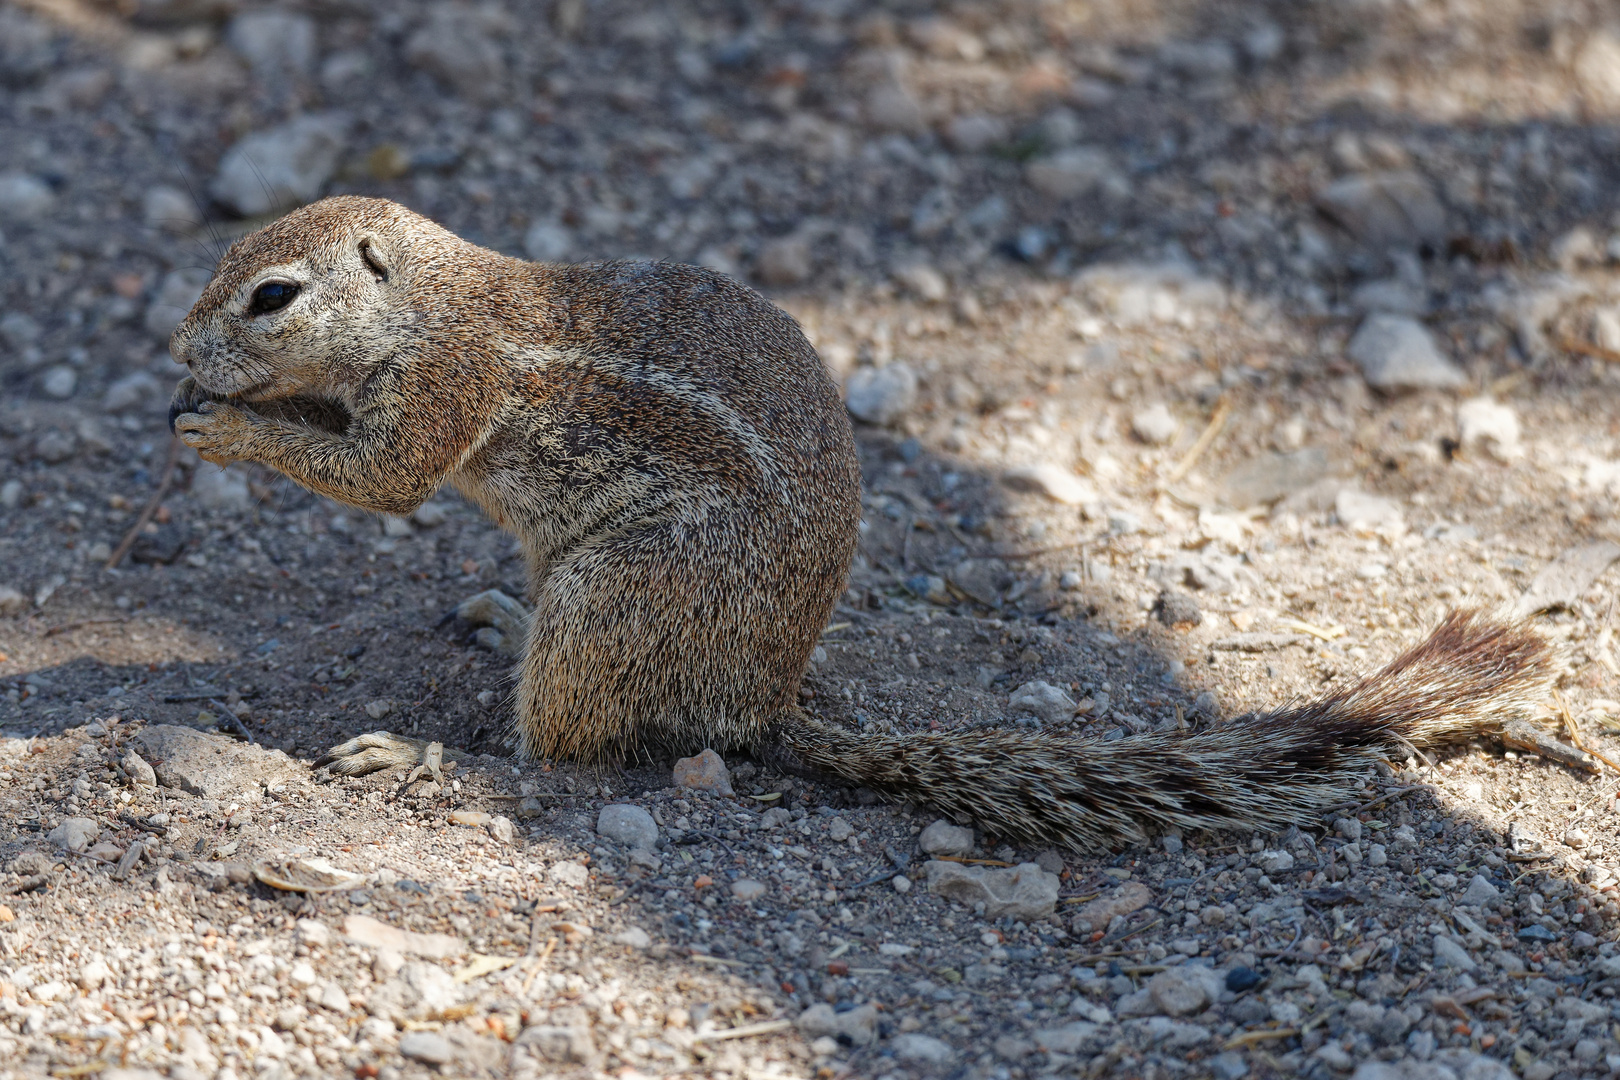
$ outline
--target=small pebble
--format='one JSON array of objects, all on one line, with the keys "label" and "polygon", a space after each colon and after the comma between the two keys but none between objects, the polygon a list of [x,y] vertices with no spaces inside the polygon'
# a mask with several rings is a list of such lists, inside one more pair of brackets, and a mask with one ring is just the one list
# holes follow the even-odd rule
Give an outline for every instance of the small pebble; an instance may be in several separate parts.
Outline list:
[{"label": "small pebble", "polygon": [[733,896],[738,900],[745,903],[753,902],[763,897],[766,892],[766,887],[762,882],[745,878],[733,882],[730,887]]}]

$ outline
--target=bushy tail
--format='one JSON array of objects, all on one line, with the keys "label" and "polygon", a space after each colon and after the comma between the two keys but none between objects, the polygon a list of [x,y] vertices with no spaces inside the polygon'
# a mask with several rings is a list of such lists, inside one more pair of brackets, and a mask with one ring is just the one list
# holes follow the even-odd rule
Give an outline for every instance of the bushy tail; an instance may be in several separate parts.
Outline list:
[{"label": "bushy tail", "polygon": [[1420,748],[1500,729],[1506,722],[1526,718],[1550,688],[1553,651],[1544,639],[1526,626],[1470,611],[1454,611],[1423,641],[1377,672],[1316,701],[1236,720],[1196,734],[1146,733],[1109,741],[1005,730],[891,735],[858,733],[796,712],[783,720],[776,732],[780,745],[806,765],[892,797],[926,804],[957,819],[974,818],[986,831],[1009,839],[1086,850],[1133,842],[1158,831],[1266,827],[1306,822],[1349,796],[1351,782],[1373,759],[1406,743]]}]

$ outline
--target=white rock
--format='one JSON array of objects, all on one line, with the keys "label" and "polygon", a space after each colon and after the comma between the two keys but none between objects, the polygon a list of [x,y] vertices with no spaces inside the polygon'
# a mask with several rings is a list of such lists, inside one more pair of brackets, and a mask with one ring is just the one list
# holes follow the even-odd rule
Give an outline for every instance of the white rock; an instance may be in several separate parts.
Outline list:
[{"label": "white rock", "polygon": [[1349,344],[1348,355],[1359,365],[1368,384],[1377,389],[1388,391],[1455,388],[1467,382],[1464,373],[1440,352],[1427,328],[1413,318],[1387,314],[1374,314],[1365,319]]},{"label": "white rock", "polygon": [[163,279],[145,314],[143,323],[146,331],[166,341],[200,297],[211,276],[206,270],[185,268],[169,272]]},{"label": "white rock", "polygon": [[867,93],[864,112],[868,124],[880,131],[915,133],[922,131],[926,126],[926,118],[921,104],[908,87],[897,81],[886,81],[873,86]]},{"label": "white rock", "polygon": [[1030,161],[1025,167],[1025,180],[1040,193],[1056,199],[1071,199],[1101,188],[1113,193],[1119,193],[1126,183],[1108,153],[1098,148],[1079,146],[1060,151],[1050,156]]},{"label": "white rock", "polygon": [[919,846],[924,853],[937,856],[942,855],[962,856],[972,851],[974,844],[974,831],[970,828],[956,825],[944,819],[935,821],[923,830],[919,837]]},{"label": "white rock", "polygon": [[799,1030],[812,1039],[821,1036],[842,1037],[855,1046],[868,1046],[876,1040],[879,1014],[873,1005],[867,1004],[842,1012],[836,1012],[831,1005],[819,1004],[806,1009],[795,1022]]},{"label": "white rock", "polygon": [[297,920],[295,927],[297,937],[300,943],[315,948],[320,948],[329,945],[333,938],[333,933],[330,927],[323,923],[313,919],[305,919]]},{"label": "white rock", "polygon": [[287,11],[264,10],[245,12],[234,17],[227,28],[225,38],[228,45],[248,62],[258,78],[269,79],[291,75],[308,77],[313,71],[317,54],[315,21],[306,15]]},{"label": "white rock", "polygon": [[1404,531],[1404,517],[1400,505],[1393,500],[1347,487],[1340,490],[1335,499],[1335,514],[1341,524],[1357,532]]},{"label": "white rock", "polygon": [[314,200],[334,173],[340,156],[345,147],[349,121],[338,112],[301,116],[277,127],[245,136],[226,152],[209,190],[216,199],[243,216],[267,214]]},{"label": "white rock", "polygon": [[1030,713],[1049,723],[1055,723],[1070,719],[1074,714],[1076,703],[1065,690],[1044,681],[1036,680],[1020,685],[1011,695],[1009,706],[1015,712]]},{"label": "white rock", "polygon": [[589,871],[585,866],[577,862],[569,861],[562,861],[553,865],[549,872],[551,879],[559,884],[567,885],[576,888],[583,888],[589,883]]},{"label": "white rock", "polygon": [[1434,953],[1436,966],[1451,967],[1466,972],[1478,970],[1478,963],[1472,958],[1464,947],[1445,935],[1436,935],[1434,939]]},{"label": "white rock", "polygon": [[1158,402],[1136,412],[1132,415],[1131,422],[1132,432],[1149,445],[1166,445],[1173,441],[1180,429],[1180,423],[1170,413],[1166,404]]},{"label": "white rock", "polygon": [[307,961],[297,961],[291,968],[288,975],[288,980],[294,985],[301,988],[312,986],[316,981],[317,977],[312,965]]},{"label": "white rock", "polygon": [[751,903],[763,897],[767,890],[763,883],[752,879],[743,878],[731,883],[730,890],[735,899],[744,903]]},{"label": "white rock", "polygon": [[1520,444],[1521,430],[1515,410],[1488,397],[1468,399],[1458,406],[1457,414],[1462,444],[1465,448],[1477,445],[1502,462],[1512,462],[1524,454]]},{"label": "white rock", "polygon": [[614,936],[613,941],[638,950],[643,950],[651,947],[651,938],[647,931],[640,927],[633,926]]},{"label": "white rock", "polygon": [[845,385],[847,409],[858,419],[876,425],[887,425],[908,413],[915,404],[918,392],[918,379],[911,367],[903,361],[895,361],[883,367],[863,367],[851,373]]},{"label": "white rock", "polygon": [[1594,313],[1592,323],[1592,338],[1595,344],[1612,352],[1620,352],[1620,307],[1601,307]]},{"label": "white rock", "polygon": [[544,219],[531,225],[524,235],[524,250],[530,259],[539,262],[560,262],[566,260],[573,249],[575,243],[573,231],[556,220]]},{"label": "white rock", "polygon": [[1576,82],[1588,108],[1594,112],[1609,113],[1620,109],[1620,37],[1612,30],[1605,29],[1582,35],[1584,40],[1575,57],[1574,72]]},{"label": "white rock", "polygon": [[828,835],[834,842],[841,843],[847,840],[854,832],[853,828],[846,818],[840,817],[835,817],[828,823]]},{"label": "white rock", "polygon": [[54,203],[54,195],[49,185],[37,177],[20,171],[0,172],[0,217],[19,219],[27,219],[46,213]]},{"label": "white rock", "polygon": [[202,224],[203,218],[192,195],[175,187],[164,185],[157,185],[147,189],[142,198],[142,215],[144,223],[149,227],[162,229],[174,233],[187,233]]},{"label": "white rock", "polygon": [[1067,505],[1094,504],[1098,499],[1097,491],[1087,481],[1075,475],[1072,471],[1054,463],[1044,462],[1038,464],[1013,467],[1002,474],[1002,482],[1014,490],[1041,494],[1055,502]]},{"label": "white rock", "polygon": [[651,814],[645,808],[632,804],[609,804],[599,812],[596,830],[598,834],[633,850],[649,851],[654,849],[658,840],[659,830]]},{"label": "white rock", "polygon": [[1262,851],[1256,859],[1257,864],[1267,874],[1284,872],[1292,869],[1294,865],[1294,859],[1291,853],[1285,850],[1278,849]]},{"label": "white rock", "polygon": [[391,699],[375,699],[365,704],[364,709],[367,715],[374,720],[382,720],[392,713],[396,707]]},{"label": "white rock", "polygon": [[955,1051],[949,1044],[939,1039],[913,1032],[899,1034],[893,1038],[890,1045],[897,1059],[904,1062],[911,1062],[927,1065],[947,1065],[955,1059]]},{"label": "white rock", "polygon": [[46,370],[41,379],[40,388],[46,395],[61,400],[71,397],[76,390],[78,377],[74,368],[64,365],[56,365]]},{"label": "white rock", "polygon": [[913,263],[899,268],[893,273],[896,280],[921,299],[931,302],[939,302],[945,300],[949,293],[948,283],[943,275],[932,267],[922,263]]},{"label": "white rock", "polygon": [[253,500],[246,478],[236,471],[204,463],[195,470],[190,489],[192,497],[203,507],[212,510],[228,512],[242,512],[252,506]]},{"label": "white rock", "polygon": [[78,979],[78,984],[84,991],[93,991],[99,988],[112,977],[112,971],[106,963],[100,960],[92,960],[80,968]]}]

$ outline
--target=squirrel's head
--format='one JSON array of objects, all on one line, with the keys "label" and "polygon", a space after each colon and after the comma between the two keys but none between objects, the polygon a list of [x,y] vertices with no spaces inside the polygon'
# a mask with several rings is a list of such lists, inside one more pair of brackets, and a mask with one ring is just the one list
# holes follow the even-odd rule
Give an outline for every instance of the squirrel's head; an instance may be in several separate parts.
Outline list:
[{"label": "squirrel's head", "polygon": [[170,338],[170,351],[205,390],[222,396],[261,401],[313,393],[344,401],[383,360],[407,340],[412,316],[412,280],[448,245],[467,246],[448,231],[391,201],[341,195],[310,204],[237,241],[224,255],[210,284]]}]

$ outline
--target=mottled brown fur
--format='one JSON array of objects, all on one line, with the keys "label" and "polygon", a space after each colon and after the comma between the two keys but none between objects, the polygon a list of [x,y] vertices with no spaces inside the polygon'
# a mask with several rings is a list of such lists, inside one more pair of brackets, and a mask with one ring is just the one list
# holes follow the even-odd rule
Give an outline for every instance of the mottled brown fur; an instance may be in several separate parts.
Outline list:
[{"label": "mottled brown fur", "polygon": [[[1346,793],[1349,779],[1381,750],[1476,732],[1526,711],[1549,676],[1548,647],[1530,631],[1466,613],[1451,617],[1426,642],[1378,674],[1320,701],[1190,736],[1147,734],[1110,742],[1001,731],[895,735],[857,733],[810,718],[794,704],[806,661],[842,588],[856,545],[860,478],[848,418],[819,360],[792,320],[742,284],[695,267],[636,263],[565,267],[525,263],[474,246],[393,203],[343,196],[307,206],[236,243],[172,341],[173,354],[192,368],[170,409],[177,435],[211,461],[259,460],[318,493],[367,509],[405,515],[448,481],[523,541],[530,565],[532,614],[517,688],[516,731],[525,756],[593,761],[644,751],[662,754],[775,746],[809,767],[968,818],[1005,837],[1085,848],[1138,838],[1146,831],[1301,822]],[[420,747],[382,736],[332,751],[342,771],[360,772],[419,754]],[[272,279],[303,290],[285,309],[255,316],[247,311],[255,288]]]}]

